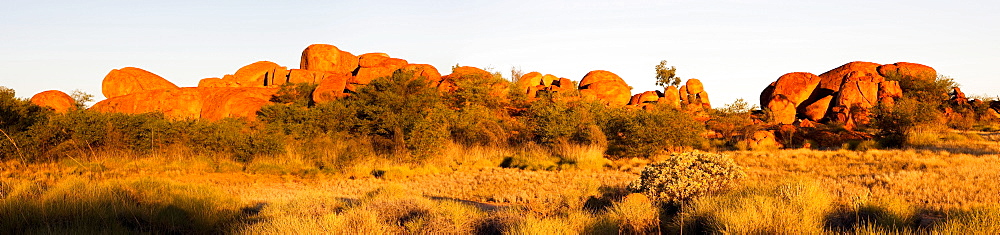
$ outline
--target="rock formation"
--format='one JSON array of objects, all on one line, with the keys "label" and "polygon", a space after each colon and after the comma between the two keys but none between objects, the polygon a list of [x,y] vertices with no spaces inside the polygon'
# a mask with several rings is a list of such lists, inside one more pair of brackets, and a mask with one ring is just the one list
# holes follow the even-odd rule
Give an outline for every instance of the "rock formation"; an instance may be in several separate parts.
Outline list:
[{"label": "rock formation", "polygon": [[269,103],[270,98],[277,92],[277,88],[201,88],[187,87],[185,88],[152,90],[140,92],[108,99],[98,102],[90,110],[109,113],[128,113],[135,114],[153,112],[162,112],[166,118],[175,120],[196,119],[218,120],[225,118],[245,118],[254,119],[258,110],[263,106]]},{"label": "rock formation", "polygon": [[350,93],[347,93],[347,87],[348,81],[351,77],[347,75],[340,75],[332,74],[323,80],[322,80],[313,92],[313,101],[318,104],[330,102],[340,98],[346,97]]},{"label": "rock formation", "polygon": [[936,79],[936,72],[928,66],[904,62],[883,65],[867,62],[851,62],[817,76],[809,73],[800,72],[785,74],[765,88],[761,95],[761,106],[769,111],[775,122],[782,124],[791,124],[805,120],[824,123],[840,123],[849,129],[868,122],[868,117],[872,108],[881,103],[893,104],[896,99],[903,95],[897,79]]},{"label": "rock formation", "polygon": [[348,52],[342,51],[333,45],[323,44],[314,44],[307,47],[302,53],[300,68],[306,70],[329,72],[337,74],[345,74],[352,73],[358,68],[359,58]]},{"label": "rock formation", "polygon": [[622,106],[627,105],[632,95],[630,86],[621,78],[617,75],[611,72],[602,70],[596,70],[590,72],[581,79],[579,86],[580,93],[585,97],[595,98],[600,100],[611,106]]},{"label": "rock formation", "polygon": [[259,61],[254,63],[244,66],[239,69],[232,75],[226,75],[221,78],[207,78],[200,81],[198,87],[260,87],[277,86],[288,83],[290,71],[285,67],[269,61]]},{"label": "rock formation", "polygon": [[163,89],[175,89],[179,87],[157,75],[142,69],[131,67],[126,67],[121,69],[115,69],[107,74],[102,83],[102,93],[107,99],[143,91]]},{"label": "rock formation", "polygon": [[473,67],[465,66],[460,67],[454,68],[452,73],[448,75],[443,76],[438,87],[440,91],[445,92],[454,92],[458,88],[456,84],[460,81],[469,79],[491,77],[494,75],[482,69]]},{"label": "rock formation", "polygon": [[538,72],[531,72],[521,76],[515,83],[515,88],[525,93],[528,98],[537,98],[539,94],[549,92],[556,92],[574,90],[576,89],[576,85],[571,80],[554,76],[555,75],[547,74],[543,75]]},{"label": "rock formation", "polygon": [[383,53],[369,53],[361,55],[359,63],[360,65],[353,73],[354,76],[348,83],[360,85],[366,85],[372,80],[378,78],[391,76],[397,70],[409,64],[406,60],[391,58],[387,55]]},{"label": "rock formation", "polygon": [[57,90],[49,90],[37,94],[31,97],[30,102],[36,105],[53,109],[56,113],[64,113],[76,108],[74,99],[65,93]]}]

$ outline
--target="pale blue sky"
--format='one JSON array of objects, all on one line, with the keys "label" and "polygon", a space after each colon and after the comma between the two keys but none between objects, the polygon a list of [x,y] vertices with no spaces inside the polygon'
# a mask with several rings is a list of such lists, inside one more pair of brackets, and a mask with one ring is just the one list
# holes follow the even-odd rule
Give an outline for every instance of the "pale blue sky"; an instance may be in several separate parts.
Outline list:
[{"label": "pale blue sky", "polygon": [[299,1],[295,2],[231,1],[208,3],[200,1],[6,1],[0,19],[0,84],[15,89],[22,98],[41,91],[55,89],[65,91],[80,89],[101,98],[101,80],[110,70],[133,65],[156,73],[181,86],[196,86],[200,79],[234,73],[241,66],[264,59],[297,69],[302,48],[314,43],[331,44],[355,54],[381,52],[416,63],[433,64],[446,75],[454,64],[494,68],[507,74],[511,66],[578,80],[590,70],[609,70],[623,77],[634,88],[633,93],[655,89],[653,67],[662,59],[677,67],[679,77],[702,79],[716,107],[742,97],[755,104],[761,90],[784,73],[801,71],[819,74],[853,60],[881,63],[914,62],[928,65],[957,80],[969,95],[1000,96],[1000,3],[994,1],[558,1]]}]

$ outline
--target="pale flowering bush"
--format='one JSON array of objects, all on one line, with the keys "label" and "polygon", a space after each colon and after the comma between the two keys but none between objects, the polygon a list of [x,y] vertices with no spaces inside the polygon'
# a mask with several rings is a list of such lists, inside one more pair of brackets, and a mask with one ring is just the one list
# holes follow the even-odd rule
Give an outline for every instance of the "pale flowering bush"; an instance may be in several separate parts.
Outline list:
[{"label": "pale flowering bush", "polygon": [[686,153],[674,153],[666,160],[648,165],[642,171],[640,177],[629,186],[631,190],[642,193],[656,201],[667,203],[679,203],[712,192],[729,188],[746,175],[742,169],[728,155],[698,152],[688,152]]}]

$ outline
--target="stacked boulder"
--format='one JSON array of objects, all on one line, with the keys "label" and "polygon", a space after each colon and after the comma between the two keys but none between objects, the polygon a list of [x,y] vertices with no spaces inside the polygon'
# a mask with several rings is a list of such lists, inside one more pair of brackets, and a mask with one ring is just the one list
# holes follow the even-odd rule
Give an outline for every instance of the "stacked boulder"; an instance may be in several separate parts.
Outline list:
[{"label": "stacked boulder", "polygon": [[524,92],[528,98],[536,98],[542,94],[547,93],[552,93],[564,91],[576,90],[577,88],[575,83],[569,79],[557,77],[553,75],[549,74],[542,75],[540,72],[532,72],[523,75],[515,82],[515,86],[518,91]]},{"label": "stacked boulder", "polygon": [[761,107],[769,111],[773,120],[780,124],[797,124],[804,120],[823,123],[839,123],[850,129],[869,122],[868,118],[872,108],[881,103],[892,104],[903,94],[897,81],[887,80],[886,77],[908,77],[912,79],[932,80],[936,78],[936,72],[933,68],[919,64],[903,62],[883,65],[869,62],[851,62],[817,76],[811,73],[801,72],[787,73],[769,85],[761,94]]},{"label": "stacked boulder", "polygon": [[[157,75],[141,69],[129,67],[110,71],[103,81],[102,91],[107,99],[97,103],[90,109],[101,112],[136,113],[161,112],[171,119],[199,119],[217,120],[225,118],[254,118],[262,106],[270,104],[280,85],[298,83],[317,84],[312,97],[315,103],[325,103],[348,96],[376,78],[390,76],[400,71],[412,74],[412,79],[424,78],[433,86],[443,91],[453,91],[457,81],[472,76],[493,76],[478,68],[466,67],[457,68],[453,74],[442,77],[435,67],[425,64],[411,64],[402,59],[392,58],[384,53],[369,53],[358,56],[328,44],[313,44],[303,50],[299,69],[290,69],[269,61],[259,61],[242,67],[232,74],[217,78],[202,79],[196,87],[179,87]],[[48,106],[63,107],[54,103]]]},{"label": "stacked boulder", "polygon": [[703,122],[709,119],[708,113],[706,111],[711,109],[708,93],[704,89],[703,84],[697,79],[689,79],[679,89],[675,86],[666,86],[663,91],[648,91],[633,95],[626,104],[630,107],[647,110],[653,108],[655,104],[666,104],[667,106],[679,109],[694,115],[695,119]]}]

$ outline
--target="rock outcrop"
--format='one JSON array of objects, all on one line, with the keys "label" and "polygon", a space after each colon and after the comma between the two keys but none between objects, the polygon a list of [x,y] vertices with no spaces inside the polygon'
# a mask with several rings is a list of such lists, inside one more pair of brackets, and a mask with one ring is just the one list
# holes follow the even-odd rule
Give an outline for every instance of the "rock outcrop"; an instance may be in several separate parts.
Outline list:
[{"label": "rock outcrop", "polygon": [[351,77],[347,75],[343,75],[331,74],[331,75],[322,80],[313,92],[313,101],[318,104],[327,103],[345,97],[349,94],[347,89],[348,81]]},{"label": "rock outcrop", "polygon": [[494,75],[486,71],[478,68],[466,66],[454,68],[451,74],[443,76],[438,86],[438,89],[443,92],[454,92],[457,88],[457,82],[464,80],[470,79],[491,77]]},{"label": "rock outcrop", "polygon": [[409,64],[406,60],[395,58],[391,58],[383,53],[369,53],[361,55],[359,64],[362,64],[355,71],[353,74],[354,76],[348,83],[360,85],[365,85],[377,78],[391,76],[397,70]]},{"label": "rock outcrop", "polygon": [[936,72],[928,66],[904,62],[883,65],[867,62],[851,62],[817,76],[809,73],[800,72],[785,74],[765,88],[761,95],[761,107],[769,110],[775,122],[782,124],[792,124],[804,120],[823,123],[839,123],[849,129],[869,122],[868,117],[872,108],[881,103],[894,104],[896,98],[901,97],[903,92],[897,79],[936,79]]},{"label": "rock outcrop", "polygon": [[207,78],[200,81],[198,87],[260,87],[279,86],[283,84],[288,83],[290,71],[285,67],[269,61],[260,61],[244,66],[239,69],[232,75],[226,75],[221,78]]},{"label": "rock outcrop", "polygon": [[630,86],[620,77],[612,72],[601,70],[596,70],[590,72],[582,78],[579,84],[579,91],[584,97],[595,98],[602,101],[611,106],[622,106],[627,105],[632,95]]},{"label": "rock outcrop", "polygon": [[75,103],[74,99],[65,93],[57,90],[49,90],[36,94],[30,98],[30,102],[36,105],[53,109],[56,113],[65,113],[72,109],[76,109]]},{"label": "rock outcrop", "polygon": [[329,72],[337,74],[345,74],[352,73],[358,68],[359,58],[348,52],[342,51],[335,46],[326,44],[314,44],[307,47],[302,53],[300,68],[306,70]]},{"label": "rock outcrop", "polygon": [[531,72],[521,76],[515,83],[515,88],[525,93],[528,98],[537,98],[541,93],[575,90],[576,86],[571,80],[554,76],[555,75],[547,74],[543,75],[538,72]]},{"label": "rock outcrop", "polygon": [[142,69],[131,67],[126,67],[121,69],[115,69],[108,73],[102,83],[102,93],[107,99],[143,91],[165,89],[175,89],[179,87],[157,75]]},{"label": "rock outcrop", "polygon": [[269,103],[270,98],[277,92],[277,88],[201,88],[187,87],[185,88],[152,90],[140,92],[108,99],[98,102],[89,110],[108,113],[126,113],[135,114],[153,112],[162,112],[165,117],[174,120],[196,119],[219,120],[225,118],[245,118],[254,119],[258,110],[263,106]]}]

